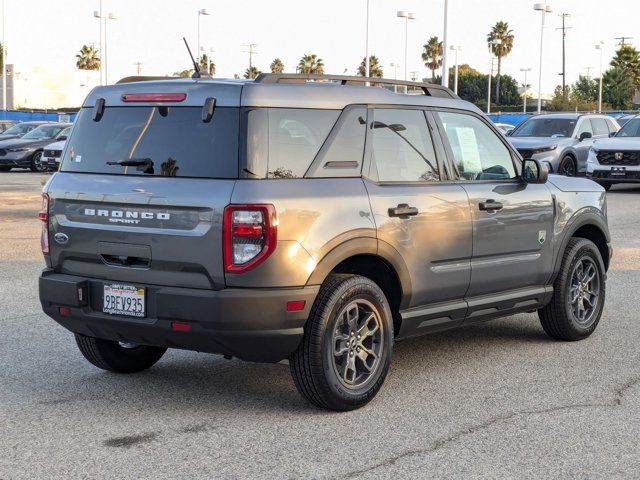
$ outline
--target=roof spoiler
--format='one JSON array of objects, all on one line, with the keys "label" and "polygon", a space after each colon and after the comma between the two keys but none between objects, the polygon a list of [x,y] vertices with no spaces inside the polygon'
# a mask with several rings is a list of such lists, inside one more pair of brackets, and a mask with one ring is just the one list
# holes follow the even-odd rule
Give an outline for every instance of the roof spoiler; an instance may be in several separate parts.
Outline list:
[{"label": "roof spoiler", "polygon": [[421,91],[424,95],[436,97],[457,99],[459,97],[452,91],[444,86],[431,83],[416,82],[390,79],[357,76],[335,75],[301,74],[284,73],[280,74],[276,73],[263,73],[258,75],[254,81],[257,83],[269,84],[270,83],[296,83],[319,82],[327,82],[338,83],[342,85],[375,86],[396,86],[411,87]]}]

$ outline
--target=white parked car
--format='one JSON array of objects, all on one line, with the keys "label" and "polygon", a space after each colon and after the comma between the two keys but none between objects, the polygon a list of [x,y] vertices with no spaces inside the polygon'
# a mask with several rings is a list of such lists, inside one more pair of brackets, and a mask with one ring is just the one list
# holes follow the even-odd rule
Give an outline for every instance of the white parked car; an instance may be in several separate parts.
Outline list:
[{"label": "white parked car", "polygon": [[47,166],[48,170],[54,171],[58,170],[64,148],[71,129],[71,127],[66,127],[60,134],[57,141],[44,147],[41,163]]},{"label": "white parked car", "polygon": [[610,138],[603,139],[595,141],[590,150],[587,163],[587,176],[601,185],[608,191],[613,184],[620,183],[640,183],[640,115],[627,121],[621,129]]}]

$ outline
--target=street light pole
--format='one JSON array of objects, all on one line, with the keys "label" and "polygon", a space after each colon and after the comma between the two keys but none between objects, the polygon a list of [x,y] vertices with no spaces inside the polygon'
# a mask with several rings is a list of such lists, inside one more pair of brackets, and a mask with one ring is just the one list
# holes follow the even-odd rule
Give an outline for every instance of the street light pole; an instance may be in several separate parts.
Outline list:
[{"label": "street light pole", "polygon": [[544,35],[545,19],[546,13],[551,13],[552,11],[551,6],[544,3],[536,3],[533,10],[541,12],[541,24],[540,47],[539,70],[539,77],[538,86],[539,90],[538,95],[538,113],[541,113],[542,107],[542,78],[543,56]]},{"label": "street light pole", "polygon": [[496,39],[489,42],[490,64],[490,68],[488,81],[487,104],[487,114],[490,114],[491,110],[491,88],[493,68],[493,61],[494,61],[492,49],[491,47],[494,45],[501,45],[503,40]]},{"label": "street light pole", "polygon": [[443,70],[442,77],[442,85],[448,88],[449,84],[449,73],[447,57],[448,55],[448,18],[449,2],[448,0],[444,0],[444,18],[443,41],[443,51],[442,66]]},{"label": "street light pole", "polygon": [[366,36],[365,41],[365,77],[369,78],[370,74],[369,48],[369,20],[370,4],[370,0],[366,0],[366,26],[365,31],[366,29],[365,36]]},{"label": "street light pole", "polygon": [[450,48],[453,51],[455,51],[455,55],[454,62],[455,60],[454,75],[454,92],[457,96],[458,92],[459,70],[458,56],[458,52],[462,50],[461,46],[452,45]]},{"label": "street light pole", "polygon": [[[210,14],[207,9],[198,9],[198,13],[197,34],[197,51],[199,56],[200,54],[201,47],[200,24],[200,19],[202,15],[206,16],[210,15]],[[197,60],[199,63],[199,57]]]},{"label": "street light pole", "polygon": [[408,77],[407,76],[408,60],[408,21],[416,18],[414,14],[409,12],[401,11],[397,11],[397,17],[405,19],[405,50],[404,54],[405,58],[404,65],[404,80],[406,81]]},{"label": "street light pole", "polygon": [[523,113],[527,113],[527,92],[528,88],[527,79],[527,75],[531,70],[531,68],[521,68],[520,71],[525,73],[524,74],[524,82],[523,103]]},{"label": "street light pole", "polygon": [[598,113],[602,113],[603,91],[603,56],[604,42],[601,42],[594,47],[600,52],[600,71],[599,86],[598,109]]},{"label": "street light pole", "polygon": [[7,50],[5,44],[5,2],[6,1],[2,0],[2,108],[6,113],[7,107],[7,77],[6,72],[7,68],[6,55]]}]

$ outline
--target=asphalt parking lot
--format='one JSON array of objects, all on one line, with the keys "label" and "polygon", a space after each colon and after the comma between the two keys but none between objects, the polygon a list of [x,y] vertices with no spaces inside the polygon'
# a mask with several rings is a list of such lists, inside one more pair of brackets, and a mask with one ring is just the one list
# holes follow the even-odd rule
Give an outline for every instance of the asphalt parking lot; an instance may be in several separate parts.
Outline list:
[{"label": "asphalt parking lot", "polygon": [[381,392],[366,408],[350,413],[330,413],[308,406],[296,392],[286,365],[258,365],[192,352],[170,351],[153,369],[125,377],[100,371],[83,359],[70,334],[40,312],[36,282],[43,263],[39,249],[40,225],[36,218],[42,175],[10,171],[0,177],[0,479],[27,478],[191,478],[197,476],[216,478],[627,478],[640,476],[640,329],[638,299],[640,288],[640,187],[615,187],[608,193],[610,224],[616,252],[608,280],[607,307],[595,335],[579,343],[560,343],[547,339],[534,313],[520,315],[396,344],[391,372]]}]

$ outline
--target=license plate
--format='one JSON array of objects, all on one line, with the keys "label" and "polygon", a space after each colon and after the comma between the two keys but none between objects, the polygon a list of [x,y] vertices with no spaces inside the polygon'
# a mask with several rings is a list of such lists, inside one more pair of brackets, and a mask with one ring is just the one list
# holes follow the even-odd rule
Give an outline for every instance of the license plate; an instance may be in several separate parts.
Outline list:
[{"label": "license plate", "polygon": [[610,172],[611,176],[626,176],[626,167],[612,167]]},{"label": "license plate", "polygon": [[104,285],[103,306],[103,312],[107,314],[137,317],[145,317],[145,289],[130,285],[116,284]]}]

